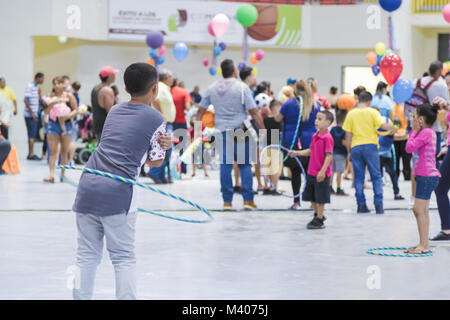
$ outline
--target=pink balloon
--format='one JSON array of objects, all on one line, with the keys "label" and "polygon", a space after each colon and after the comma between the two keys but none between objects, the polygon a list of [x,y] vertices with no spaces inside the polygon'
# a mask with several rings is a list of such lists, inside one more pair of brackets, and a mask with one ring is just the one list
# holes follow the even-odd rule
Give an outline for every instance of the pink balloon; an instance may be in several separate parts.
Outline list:
[{"label": "pink balloon", "polygon": [[166,48],[164,45],[162,46],[158,49],[158,56],[163,56],[166,52]]},{"label": "pink balloon", "polygon": [[258,61],[261,61],[264,57],[265,53],[262,49],[258,49],[256,52],[256,57]]},{"label": "pink balloon", "polygon": [[209,64],[209,62],[208,58],[204,58],[203,63],[203,64],[206,68]]},{"label": "pink balloon", "polygon": [[223,13],[219,13],[212,19],[211,24],[212,29],[214,33],[217,38],[221,38],[225,33],[227,30],[229,26],[230,22],[229,18],[224,14]]},{"label": "pink balloon", "polygon": [[213,37],[217,37],[216,36],[212,27],[212,20],[208,25],[208,30],[209,34],[213,36]]},{"label": "pink balloon", "polygon": [[449,23],[450,23],[450,3],[448,4],[443,8],[443,13],[442,11],[445,20]]}]

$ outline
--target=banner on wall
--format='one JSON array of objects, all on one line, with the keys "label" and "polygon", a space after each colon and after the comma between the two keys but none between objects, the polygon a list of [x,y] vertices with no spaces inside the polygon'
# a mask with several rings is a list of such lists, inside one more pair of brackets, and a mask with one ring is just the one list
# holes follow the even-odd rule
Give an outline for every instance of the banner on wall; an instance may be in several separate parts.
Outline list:
[{"label": "banner on wall", "polygon": [[[207,29],[208,24],[217,13],[224,13],[230,18],[230,25],[226,33],[220,40],[230,45],[240,46],[242,42],[243,28],[236,19],[236,12],[242,4],[234,3],[187,1],[165,1],[163,5],[155,5],[155,1],[141,0],[109,0],[108,35],[109,40],[134,41],[145,41],[146,34],[151,30],[161,30],[165,35],[165,42],[172,43],[183,41],[192,44],[211,44],[212,38]],[[285,5],[255,5],[259,13],[258,21],[248,29],[249,45],[260,46],[301,48],[302,32],[302,7]]]}]

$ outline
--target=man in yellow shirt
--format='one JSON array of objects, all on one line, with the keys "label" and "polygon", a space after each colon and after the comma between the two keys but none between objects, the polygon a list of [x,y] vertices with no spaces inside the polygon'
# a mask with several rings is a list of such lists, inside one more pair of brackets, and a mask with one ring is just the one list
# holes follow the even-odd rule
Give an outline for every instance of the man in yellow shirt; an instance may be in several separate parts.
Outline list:
[{"label": "man in yellow shirt", "polygon": [[383,197],[382,180],[378,150],[378,136],[377,129],[383,129],[395,133],[396,129],[393,125],[386,123],[386,121],[376,109],[370,107],[372,100],[372,96],[368,91],[364,91],[359,94],[359,102],[358,106],[349,112],[342,128],[346,131],[350,160],[353,164],[356,195],[358,208],[356,213],[369,213],[370,211],[367,206],[364,192],[365,170],[367,165],[371,177],[374,193],[374,202],[377,214],[384,214],[383,203]]},{"label": "man in yellow shirt", "polygon": [[[0,106],[2,114],[1,114],[0,118],[2,121],[1,130],[5,139],[9,138],[8,130],[9,128],[9,120],[12,115],[17,115],[17,104],[16,97],[13,90],[6,86],[6,82],[4,77],[0,75]],[[14,111],[12,110],[14,105]]]}]

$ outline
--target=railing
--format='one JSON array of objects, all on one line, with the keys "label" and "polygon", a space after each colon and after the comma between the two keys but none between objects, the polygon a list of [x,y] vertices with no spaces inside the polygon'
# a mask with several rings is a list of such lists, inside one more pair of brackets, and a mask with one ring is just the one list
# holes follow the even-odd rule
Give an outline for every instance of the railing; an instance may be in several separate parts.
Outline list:
[{"label": "railing", "polygon": [[415,14],[441,14],[442,10],[444,6],[450,3],[450,0],[411,0],[412,2],[412,13]]}]

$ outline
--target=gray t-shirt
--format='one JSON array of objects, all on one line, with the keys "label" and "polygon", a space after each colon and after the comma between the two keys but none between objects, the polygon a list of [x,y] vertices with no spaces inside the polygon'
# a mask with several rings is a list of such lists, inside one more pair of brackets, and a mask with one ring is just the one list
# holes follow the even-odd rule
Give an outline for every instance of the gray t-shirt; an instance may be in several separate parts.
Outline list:
[{"label": "gray t-shirt", "polygon": [[[140,105],[123,103],[113,107],[106,118],[101,138],[101,142],[90,158],[86,166],[88,168],[94,169],[131,179],[136,180],[143,165],[148,156],[152,161],[164,158],[165,153],[160,147],[157,141],[160,136],[165,134],[165,123],[161,114],[147,105]],[[73,207],[73,212],[102,216],[106,216],[126,213],[130,211],[133,198],[133,186],[128,184],[108,178],[84,172],[81,177]]]},{"label": "gray t-shirt", "polygon": [[222,132],[228,129],[236,129],[240,127],[248,117],[246,111],[256,108],[250,88],[244,83],[234,78],[227,78],[216,82],[208,88],[200,103],[200,106],[207,109],[211,103],[214,107],[215,113],[215,125],[216,129]]},{"label": "gray t-shirt", "polygon": [[[427,93],[428,99],[430,104],[432,104],[433,100],[437,97],[441,97],[445,99],[445,100],[449,100],[449,95],[448,88],[445,82],[440,79],[439,80],[435,82],[428,88]],[[422,78],[421,83],[422,87],[425,87],[429,82],[433,80],[433,78],[429,76],[427,76]],[[443,130],[438,120],[437,119],[432,128],[436,131],[434,132],[443,132]]]}]

